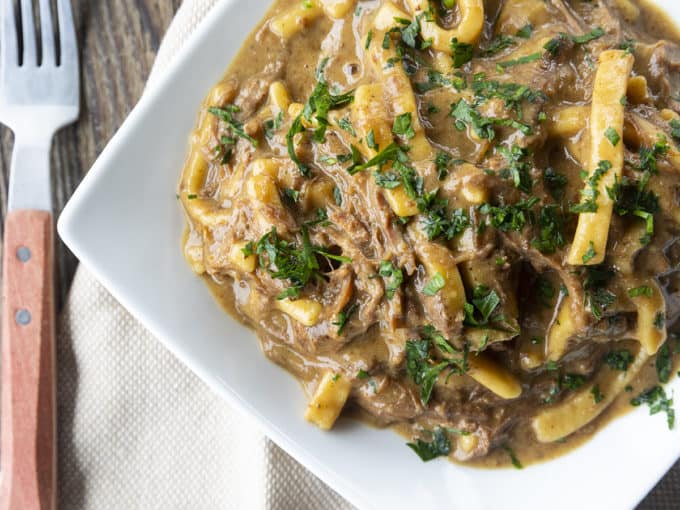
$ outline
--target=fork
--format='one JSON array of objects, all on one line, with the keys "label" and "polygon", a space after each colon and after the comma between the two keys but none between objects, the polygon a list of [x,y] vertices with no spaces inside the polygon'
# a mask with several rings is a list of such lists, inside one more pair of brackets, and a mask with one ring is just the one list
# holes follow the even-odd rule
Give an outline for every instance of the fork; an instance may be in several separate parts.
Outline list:
[{"label": "fork", "polygon": [[10,168],[8,210],[5,222],[2,301],[2,344],[0,465],[2,472],[0,488],[0,510],[52,509],[56,507],[57,486],[56,467],[56,405],[54,309],[54,236],[51,181],[49,162],[52,138],[60,128],[75,121],[79,113],[79,71],[77,43],[70,0],[57,0],[53,25],[52,0],[37,0],[40,32],[36,31],[33,7],[35,0],[0,0],[0,121],[14,132],[14,146]]}]

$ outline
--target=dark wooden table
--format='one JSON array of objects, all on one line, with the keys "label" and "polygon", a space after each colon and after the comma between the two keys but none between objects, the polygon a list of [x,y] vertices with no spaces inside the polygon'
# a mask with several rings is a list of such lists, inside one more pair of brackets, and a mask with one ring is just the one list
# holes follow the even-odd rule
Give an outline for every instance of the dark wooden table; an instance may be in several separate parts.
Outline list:
[{"label": "dark wooden table", "polygon": [[[81,51],[82,85],[82,108],[79,122],[63,130],[56,136],[52,156],[53,187],[56,210],[60,211],[88,169],[140,97],[163,35],[182,0],[73,0]],[[669,475],[664,478],[639,508],[680,510],[680,461]],[[60,308],[64,300],[77,265],[75,257],[60,243],[57,248],[57,304]],[[12,133],[3,126],[0,130],[0,208],[3,219],[6,211],[8,175],[12,144]]]}]

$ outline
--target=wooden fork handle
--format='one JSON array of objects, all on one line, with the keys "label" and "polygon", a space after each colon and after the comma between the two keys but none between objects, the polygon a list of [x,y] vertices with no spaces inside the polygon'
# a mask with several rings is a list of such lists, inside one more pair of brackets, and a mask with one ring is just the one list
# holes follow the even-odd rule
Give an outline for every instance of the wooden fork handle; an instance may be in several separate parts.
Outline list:
[{"label": "wooden fork handle", "polygon": [[8,213],[5,225],[2,306],[1,426],[0,461],[2,476],[0,487],[0,510],[52,510],[56,507],[56,426],[55,367],[53,229],[52,215],[46,211],[16,210]]}]

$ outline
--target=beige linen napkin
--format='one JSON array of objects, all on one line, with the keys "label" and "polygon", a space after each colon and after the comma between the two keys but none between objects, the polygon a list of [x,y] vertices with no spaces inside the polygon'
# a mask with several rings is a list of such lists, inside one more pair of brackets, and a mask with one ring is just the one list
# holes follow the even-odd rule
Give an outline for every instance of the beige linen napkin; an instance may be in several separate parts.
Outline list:
[{"label": "beige linen napkin", "polygon": [[[212,392],[127,313],[82,266],[76,274],[63,314],[58,342],[59,484],[61,509],[164,509],[210,510],[215,509],[350,509],[350,505],[271,442]],[[196,26],[216,0],[186,0],[166,34],[150,79],[157,79]]]}]

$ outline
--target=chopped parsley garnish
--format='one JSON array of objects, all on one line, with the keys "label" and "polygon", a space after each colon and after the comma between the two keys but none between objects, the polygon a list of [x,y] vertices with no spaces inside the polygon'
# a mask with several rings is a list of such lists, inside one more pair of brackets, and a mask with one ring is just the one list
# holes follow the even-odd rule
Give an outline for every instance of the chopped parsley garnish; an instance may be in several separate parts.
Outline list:
[{"label": "chopped parsley garnish", "polygon": [[283,113],[284,112],[280,111],[277,116],[272,119],[269,119],[264,122],[264,129],[266,139],[271,139],[276,131],[281,127],[283,120]]},{"label": "chopped parsley garnish", "polygon": [[303,176],[308,177],[311,175],[309,166],[301,162],[295,151],[294,140],[295,135],[306,132],[305,128],[302,123],[302,114],[300,114],[293,121],[289,130],[286,135],[287,151],[290,158],[296,165]]},{"label": "chopped parsley garnish", "polygon": [[473,289],[473,296],[471,302],[464,303],[464,324],[473,327],[488,327],[492,324],[504,321],[506,317],[501,313],[495,313],[501,302],[501,300],[496,291],[485,286],[479,285]]},{"label": "chopped parsley garnish", "polygon": [[605,130],[604,135],[610,142],[612,146],[616,146],[619,142],[621,138],[618,132],[614,128],[610,126]]},{"label": "chopped parsley garnish", "polygon": [[650,176],[650,172],[645,172],[641,180],[637,181],[631,181],[628,177],[624,176],[621,180],[616,179],[612,187],[607,188],[607,192],[609,196],[614,202],[614,212],[618,215],[623,217],[628,215],[635,216],[644,220],[646,225],[645,233],[639,241],[643,244],[648,244],[654,232],[654,216],[659,210],[659,201],[657,195],[650,190],[645,189]]},{"label": "chopped parsley garnish", "polygon": [[321,76],[308,100],[304,107],[302,114],[307,121],[311,121],[313,116],[317,122],[317,127],[314,133],[314,140],[318,142],[324,142],[326,130],[329,124],[328,117],[329,111],[347,106],[354,101],[354,91],[350,91],[344,94],[334,95],[330,93],[327,83]]},{"label": "chopped parsley garnish", "polygon": [[453,347],[440,332],[430,325],[421,328],[419,339],[411,339],[406,342],[406,373],[421,389],[421,401],[425,406],[429,401],[435,384],[438,378],[444,371],[449,370],[449,375],[464,375],[468,370],[468,348],[466,343],[462,352]]},{"label": "chopped parsley garnish", "polygon": [[288,188],[284,188],[280,191],[285,201],[292,204],[295,204],[299,202],[300,191],[294,189]]},{"label": "chopped parsley garnish", "polygon": [[680,141],[680,120],[676,119],[672,119],[669,123],[671,130],[671,135],[676,141]]},{"label": "chopped parsley garnish", "polygon": [[457,38],[452,38],[450,43],[452,52],[453,62],[453,67],[457,68],[461,67],[467,63],[472,59],[474,46],[471,44],[462,42],[458,42]]},{"label": "chopped parsley garnish", "polygon": [[653,323],[656,329],[663,329],[665,325],[665,314],[662,312],[658,312],[656,315]]},{"label": "chopped parsley garnish", "polygon": [[650,416],[665,411],[667,419],[667,424],[669,429],[673,429],[675,421],[675,411],[673,408],[673,399],[667,397],[664,389],[660,386],[655,386],[646,390],[629,402],[634,406],[639,406],[644,403],[648,405],[650,410]]},{"label": "chopped parsley garnish", "polygon": [[604,396],[601,392],[599,385],[598,386],[597,384],[592,387],[590,392],[593,398],[595,404],[597,404],[601,402],[604,398]]},{"label": "chopped parsley garnish", "polygon": [[432,277],[429,282],[424,286],[422,293],[428,296],[435,296],[445,285],[445,279],[441,273],[437,272]]},{"label": "chopped parsley garnish", "polygon": [[659,381],[666,384],[670,379],[672,368],[672,352],[667,341],[659,350],[656,357],[655,366]]},{"label": "chopped parsley garnish", "polygon": [[534,196],[526,200],[523,200],[515,204],[503,206],[493,206],[489,204],[484,204],[478,209],[481,213],[488,216],[491,224],[495,228],[504,232],[515,231],[521,231],[532,216],[531,208],[540,200]]},{"label": "chopped parsley garnish", "polygon": [[634,360],[634,356],[629,350],[625,349],[620,350],[608,352],[604,357],[604,361],[612,370],[627,371],[629,366]]},{"label": "chopped parsley garnish", "polygon": [[629,289],[627,293],[629,297],[633,298],[641,296],[652,297],[653,293],[653,289],[647,285],[643,285],[638,287]]},{"label": "chopped parsley garnish", "polygon": [[625,51],[630,54],[634,52],[636,41],[632,39],[626,39],[618,45],[618,49],[624,50]]},{"label": "chopped parsley garnish", "polygon": [[459,131],[463,131],[468,124],[480,138],[491,140],[495,139],[495,132],[492,123],[489,119],[484,117],[469,103],[465,99],[461,99],[453,105],[449,115],[455,119],[455,126]]},{"label": "chopped parsley garnish", "polygon": [[590,240],[588,249],[584,252],[582,256],[582,260],[583,264],[586,264],[596,256],[597,254],[595,250],[593,241],[591,241]]},{"label": "chopped parsley garnish", "polygon": [[509,446],[503,444],[502,448],[506,451],[510,458],[512,465],[517,469],[523,469],[523,466],[518,458],[514,452]]},{"label": "chopped parsley garnish", "polygon": [[529,63],[539,60],[542,56],[542,52],[537,52],[531,54],[520,57],[516,59],[500,62],[496,63],[496,67],[498,72],[502,72],[506,68]]},{"label": "chopped parsley garnish", "polygon": [[347,171],[352,175],[366,169],[376,166],[381,166],[389,162],[400,160],[407,162],[408,158],[404,152],[396,143],[393,143],[385,148],[375,156],[365,163],[361,164],[355,163]]},{"label": "chopped parsley garnish", "polygon": [[585,189],[581,191],[581,202],[578,204],[573,204],[570,208],[571,213],[589,213],[596,212],[598,208],[597,203],[597,199],[600,194],[598,187],[601,179],[612,167],[611,161],[606,160],[601,160],[591,176],[587,178]]},{"label": "chopped parsley garnish", "polygon": [[578,45],[585,44],[604,35],[605,31],[601,27],[597,27],[590,32],[579,36],[575,36],[565,33],[561,33],[556,37],[547,42],[544,46],[544,49],[553,57],[557,56],[566,41],[570,41]]},{"label": "chopped parsley garnish", "polygon": [[222,164],[226,164],[229,160],[233,151],[233,147],[236,143],[236,137],[244,138],[254,146],[258,146],[258,141],[246,133],[243,128],[243,123],[239,121],[233,116],[241,111],[238,106],[232,104],[228,104],[221,108],[215,107],[208,108],[208,112],[217,117],[226,124],[233,136],[225,136],[221,137],[222,146],[219,150],[222,155]]},{"label": "chopped parsley garnish", "polygon": [[516,43],[514,38],[510,36],[504,34],[500,34],[493,39],[490,43],[482,52],[482,56],[486,57],[494,55],[507,48],[515,45]]},{"label": "chopped parsley garnish", "polygon": [[336,95],[331,94],[322,72],[328,59],[324,59],[317,70],[317,82],[300,115],[295,118],[286,136],[287,148],[289,156],[299,169],[302,175],[307,177],[311,175],[309,167],[300,161],[295,151],[294,140],[295,135],[306,131],[301,119],[309,121],[314,117],[318,123],[313,135],[315,142],[324,142],[327,128],[329,126],[328,115],[329,111],[349,105],[354,100],[354,92],[350,91],[344,94]]},{"label": "chopped parsley garnish", "polygon": [[338,125],[339,127],[353,136],[356,136],[356,133],[349,119],[345,117],[342,118],[338,120]]},{"label": "chopped parsley garnish", "polygon": [[448,199],[438,198],[434,192],[418,198],[417,203],[419,208],[423,215],[421,224],[430,241],[440,237],[440,236],[449,241],[467,229],[470,225],[470,220],[466,211],[460,207],[448,212]]},{"label": "chopped parsley garnish", "polygon": [[505,158],[510,166],[500,171],[500,175],[504,177],[508,176],[512,178],[515,187],[526,193],[530,192],[533,184],[530,174],[530,165],[526,160],[529,155],[528,149],[513,145],[511,149],[504,147],[499,147],[498,150]]},{"label": "chopped parsley garnish", "polygon": [[452,160],[452,157],[448,154],[444,152],[438,152],[438,153],[435,159],[435,165],[437,170],[438,178],[440,181],[445,179],[448,174],[448,167]]},{"label": "chopped parsley garnish", "polygon": [[450,85],[459,90],[464,87],[464,82],[462,78],[449,79],[440,72],[430,68],[427,72],[427,82],[417,82],[413,84],[418,93],[424,93],[428,91]]},{"label": "chopped parsley garnish", "polygon": [[669,150],[669,146],[664,136],[662,134],[652,147],[641,146],[639,154],[640,158],[640,164],[638,169],[644,172],[648,172],[651,174],[658,174],[658,165],[657,161],[659,157],[666,155]]},{"label": "chopped parsley garnish", "polygon": [[395,117],[392,130],[395,135],[407,137],[405,138],[409,139],[414,138],[415,134],[412,125],[412,114],[408,111],[407,113],[401,114]]},{"label": "chopped parsley garnish", "polygon": [[360,369],[357,374],[357,378],[360,379],[365,379],[369,377],[370,377],[369,373],[364,370],[365,369]]},{"label": "chopped parsley garnish", "polygon": [[611,270],[602,265],[590,266],[586,268],[586,277],[583,285],[585,292],[585,302],[594,317],[598,320],[602,319],[604,311],[616,301],[616,295],[609,291],[606,287],[610,280],[614,277],[615,273]]},{"label": "chopped parsley garnish", "polygon": [[529,23],[521,28],[517,31],[516,36],[521,38],[528,39],[530,38],[533,32],[534,27]]},{"label": "chopped parsley garnish", "polygon": [[320,280],[324,279],[317,256],[343,263],[351,263],[351,259],[330,253],[324,248],[315,246],[310,240],[307,228],[304,224],[301,228],[301,245],[280,238],[275,227],[261,238],[254,245],[250,245],[249,252],[257,255],[260,267],[266,270],[274,279],[288,280],[292,286],[278,295],[276,299],[281,299],[298,297],[303,287],[313,280]]},{"label": "chopped parsley garnish", "polygon": [[339,335],[341,335],[352,314],[356,312],[359,307],[358,303],[354,303],[345,307],[342,311],[338,313],[337,318],[338,319],[331,324],[338,326],[337,333]]},{"label": "chopped parsley garnish", "polygon": [[375,140],[375,135],[373,129],[371,129],[366,136],[366,144],[368,148],[377,151],[379,151],[379,147]]},{"label": "chopped parsley garnish", "polygon": [[567,373],[562,376],[560,381],[563,388],[569,390],[575,390],[579,388],[585,384],[586,380],[583,375],[577,374]]},{"label": "chopped parsley garnish", "polygon": [[527,136],[533,132],[531,126],[517,120],[510,118],[504,118],[484,117],[477,111],[475,106],[469,103],[464,99],[460,99],[458,102],[451,105],[451,110],[449,115],[455,119],[454,125],[459,131],[463,131],[467,125],[471,127],[479,138],[491,140],[495,139],[495,133],[494,126],[507,126],[520,131]]},{"label": "chopped parsley garnish", "polygon": [[382,172],[374,171],[373,174],[376,185],[383,188],[388,189],[393,189],[401,185],[401,178],[395,174],[391,172]]},{"label": "chopped parsley garnish", "polygon": [[496,98],[503,100],[505,105],[509,109],[514,110],[521,119],[522,115],[522,102],[526,101],[533,103],[547,99],[543,92],[534,90],[525,85],[509,82],[500,82],[496,80],[487,80],[485,73],[476,73],[473,78],[472,88],[478,101]]},{"label": "chopped parsley garnish", "polygon": [[407,443],[408,446],[425,462],[429,461],[441,456],[448,456],[451,451],[451,443],[444,429],[437,427],[432,433],[433,438],[431,442],[428,442],[418,439],[413,443]]},{"label": "chopped parsley garnish", "polygon": [[373,36],[373,31],[371,30],[369,30],[366,40],[365,45],[365,49],[369,49]]},{"label": "chopped parsley garnish", "polygon": [[556,200],[561,200],[564,194],[565,188],[568,182],[568,179],[566,175],[559,173],[549,167],[543,171],[543,181],[551,196]]},{"label": "chopped parsley garnish", "polygon": [[605,30],[601,27],[597,27],[588,33],[578,36],[570,36],[574,43],[579,44],[584,44],[599,38],[605,34]]},{"label": "chopped parsley garnish", "polygon": [[544,254],[552,254],[559,248],[563,247],[566,243],[563,231],[564,227],[564,218],[559,208],[555,203],[541,208],[539,213],[537,222],[539,229],[539,235],[531,241],[532,245]]},{"label": "chopped parsley garnish", "polygon": [[397,291],[403,283],[404,278],[402,269],[394,266],[391,261],[382,261],[379,267],[378,274],[384,279],[386,295],[388,299],[392,299]]}]

